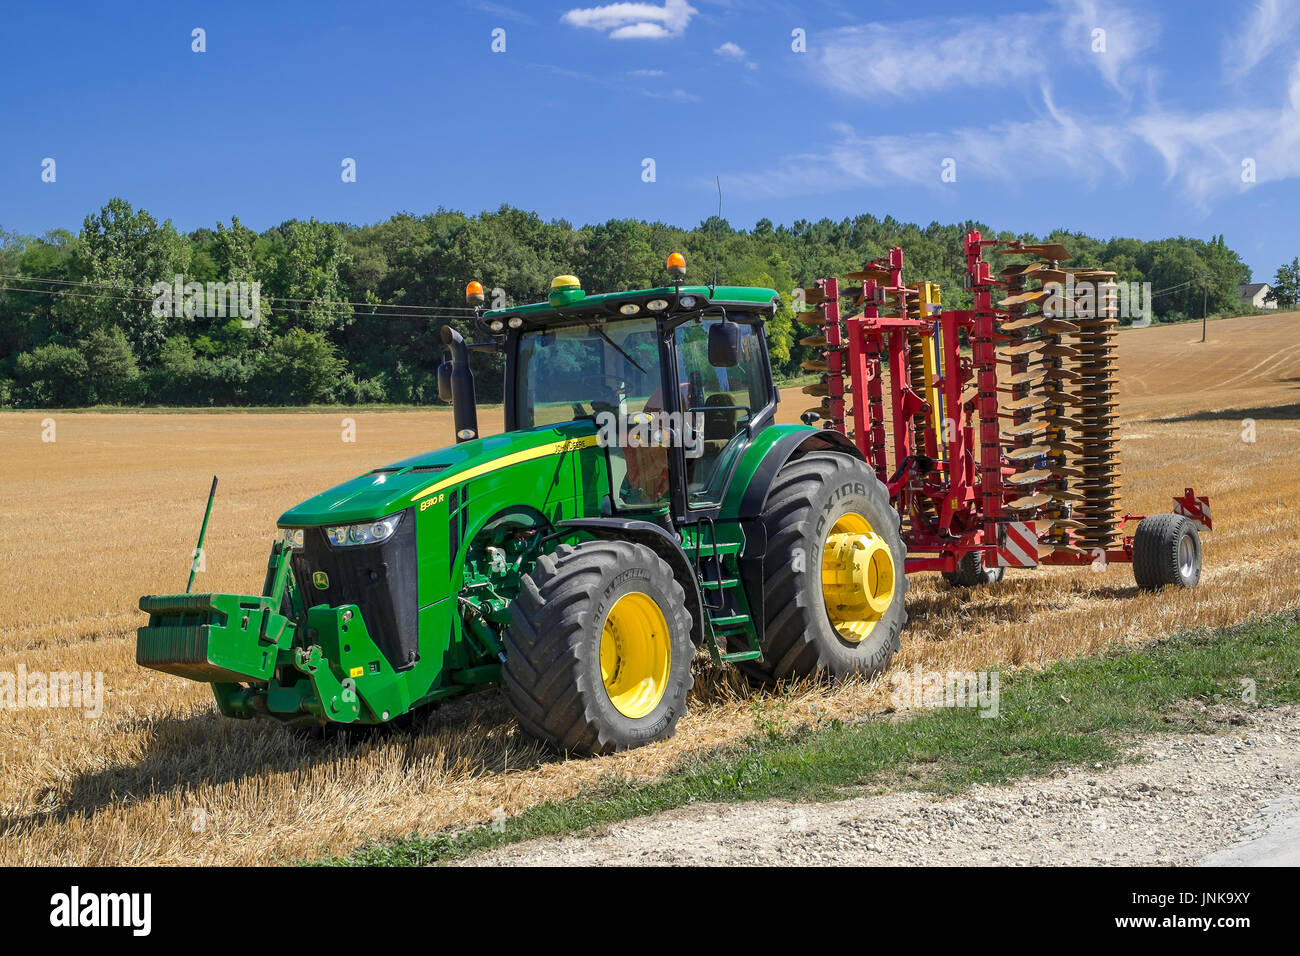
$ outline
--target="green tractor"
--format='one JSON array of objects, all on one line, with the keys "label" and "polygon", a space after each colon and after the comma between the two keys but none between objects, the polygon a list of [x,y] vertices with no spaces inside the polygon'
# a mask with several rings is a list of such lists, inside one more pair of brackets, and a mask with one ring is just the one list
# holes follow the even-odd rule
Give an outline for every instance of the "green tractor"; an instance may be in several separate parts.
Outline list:
[{"label": "green tractor", "polygon": [[[298,728],[383,724],[484,685],[499,683],[523,730],[566,753],[601,754],[668,738],[684,712],[697,652],[734,663],[756,682],[880,673],[888,666],[905,623],[905,553],[887,491],[851,440],[832,430],[774,423],[777,401],[763,327],[778,305],[772,289],[683,285],[685,264],[676,253],[668,262],[673,284],[646,290],[586,296],[572,276],[557,277],[547,302],[478,313],[489,341],[470,345],[449,326],[441,334],[451,358],[439,370],[439,387],[452,402],[457,444],[370,471],[293,507],[281,517],[261,596],[188,593],[140,599],[150,621],[137,632],[139,664],[212,685],[219,709],[231,718],[269,717]],[[505,432],[480,436],[468,350],[501,352],[505,363]],[[469,300],[481,302],[482,288],[471,282]]]}]

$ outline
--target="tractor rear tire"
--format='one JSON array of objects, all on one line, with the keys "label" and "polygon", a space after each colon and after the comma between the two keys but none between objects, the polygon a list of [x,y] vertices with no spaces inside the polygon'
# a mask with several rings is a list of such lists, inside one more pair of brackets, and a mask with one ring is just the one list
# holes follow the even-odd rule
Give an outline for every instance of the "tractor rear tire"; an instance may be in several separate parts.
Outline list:
[{"label": "tractor rear tire", "polygon": [[1202,564],[1202,546],[1196,524],[1185,516],[1174,514],[1159,514],[1144,518],[1139,524],[1133,539],[1133,568],[1135,580],[1140,589],[1155,590],[1167,585],[1189,588],[1196,586],[1200,579]]},{"label": "tractor rear tire", "polygon": [[685,592],[667,563],[646,546],[628,541],[599,539],[561,547],[552,555],[543,555],[522,582],[503,641],[506,657],[503,672],[504,693],[523,731],[565,753],[593,756],[636,747],[670,737],[686,708],[686,697],[693,684],[691,668],[694,652],[691,616],[685,605]]},{"label": "tractor rear tire", "polygon": [[963,555],[954,571],[944,571],[941,576],[950,586],[970,588],[992,584],[1002,580],[1006,569],[1000,566],[988,567],[984,564],[984,554],[978,551],[970,551]]},{"label": "tractor rear tire", "polygon": [[761,660],[741,665],[748,676],[763,684],[818,675],[836,679],[857,675],[874,676],[884,671],[900,646],[900,634],[907,621],[904,599],[907,588],[899,514],[891,505],[887,490],[866,463],[842,453],[812,452],[784,465],[774,481],[762,519],[768,539],[764,568],[764,629]]}]

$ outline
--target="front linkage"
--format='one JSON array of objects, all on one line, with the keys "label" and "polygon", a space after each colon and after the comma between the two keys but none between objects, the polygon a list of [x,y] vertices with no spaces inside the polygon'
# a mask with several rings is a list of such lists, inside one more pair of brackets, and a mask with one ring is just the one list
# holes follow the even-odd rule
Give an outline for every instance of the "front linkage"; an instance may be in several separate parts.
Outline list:
[{"label": "front linkage", "polygon": [[[369,634],[356,605],[305,607],[291,572],[292,549],[279,540],[273,545],[261,596],[192,593],[141,597],[139,608],[149,614],[149,624],[138,629],[137,664],[212,685],[220,711],[230,717],[270,716],[291,724],[310,725],[326,720],[338,723],[379,723],[410,707],[396,674]],[[336,661],[342,678],[330,664]]]}]

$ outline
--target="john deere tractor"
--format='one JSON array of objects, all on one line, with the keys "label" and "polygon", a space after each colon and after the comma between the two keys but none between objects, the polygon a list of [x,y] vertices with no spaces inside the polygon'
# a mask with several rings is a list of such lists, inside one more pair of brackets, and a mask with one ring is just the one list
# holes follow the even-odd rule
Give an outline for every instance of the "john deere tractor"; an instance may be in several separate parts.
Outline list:
[{"label": "john deere tractor", "polygon": [[[470,344],[449,326],[441,331],[450,358],[439,370],[439,387],[452,402],[457,443],[367,472],[294,507],[281,516],[261,595],[185,594],[141,598],[150,622],[138,631],[139,664],[212,685],[218,706],[228,717],[269,717],[297,727],[381,724],[484,685],[499,683],[523,730],[567,753],[600,754],[669,737],[684,712],[697,651],[735,664],[754,681],[877,673],[888,667],[904,625],[904,551],[889,495],[852,442],[833,430],[774,423],[777,402],[763,329],[778,304],[772,289],[684,285],[685,263],[677,253],[669,260],[669,286],[588,296],[573,276],[557,277],[547,302],[477,313],[486,341]],[[505,366],[505,431],[479,435],[469,350],[501,352]],[[469,301],[481,304],[482,288],[470,283]]]}]

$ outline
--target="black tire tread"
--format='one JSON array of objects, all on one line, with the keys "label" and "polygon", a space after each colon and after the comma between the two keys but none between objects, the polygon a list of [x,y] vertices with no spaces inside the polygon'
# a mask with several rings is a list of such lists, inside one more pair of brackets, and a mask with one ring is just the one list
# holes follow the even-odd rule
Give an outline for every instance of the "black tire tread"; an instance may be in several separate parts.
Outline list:
[{"label": "black tire tread", "polygon": [[[502,639],[507,659],[502,669],[505,697],[523,731],[564,751],[584,755],[608,754],[621,747],[603,728],[591,703],[592,694],[605,694],[603,686],[590,687],[582,667],[591,598],[608,567],[655,566],[670,580],[676,607],[663,609],[666,616],[679,615],[677,625],[690,633],[690,616],[685,606],[685,592],[667,564],[647,546],[628,541],[595,539],[576,546],[561,545],[554,554],[540,556],[533,570],[522,578],[521,589],[513,605],[511,622]],[[680,714],[675,715],[665,735],[671,735]]]},{"label": "black tire tread", "polygon": [[[1180,540],[1189,530],[1197,537],[1199,551],[1199,536],[1192,521],[1184,515],[1166,513],[1148,516],[1142,519],[1134,535],[1133,550],[1133,574],[1138,587],[1145,590],[1155,590],[1167,585],[1185,586],[1179,570],[1178,550]],[[1199,582],[1199,570],[1196,577]]]},{"label": "black tire tread", "polygon": [[[806,624],[809,614],[821,610],[799,603],[799,575],[791,562],[784,562],[768,574],[764,583],[765,629],[764,659],[742,665],[743,671],[763,684],[817,674],[823,670],[823,661]],[[790,554],[793,548],[804,545],[803,519],[813,504],[814,495],[853,458],[834,452],[813,452],[789,462],[779,471],[769,495],[763,518],[768,534],[767,553],[772,554]],[[901,519],[890,505],[885,487],[871,474],[867,494],[875,496],[893,518],[892,534],[898,535]],[[906,576],[896,599],[901,604],[906,596]],[[901,623],[906,624],[907,616],[904,610]]]}]

